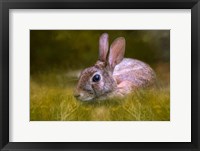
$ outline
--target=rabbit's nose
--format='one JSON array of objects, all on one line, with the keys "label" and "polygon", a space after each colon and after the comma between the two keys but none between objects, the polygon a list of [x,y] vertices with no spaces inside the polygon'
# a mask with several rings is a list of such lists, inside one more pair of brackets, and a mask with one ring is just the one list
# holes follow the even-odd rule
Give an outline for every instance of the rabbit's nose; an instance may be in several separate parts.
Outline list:
[{"label": "rabbit's nose", "polygon": [[74,97],[77,98],[81,97],[81,93],[76,90],[74,92]]}]

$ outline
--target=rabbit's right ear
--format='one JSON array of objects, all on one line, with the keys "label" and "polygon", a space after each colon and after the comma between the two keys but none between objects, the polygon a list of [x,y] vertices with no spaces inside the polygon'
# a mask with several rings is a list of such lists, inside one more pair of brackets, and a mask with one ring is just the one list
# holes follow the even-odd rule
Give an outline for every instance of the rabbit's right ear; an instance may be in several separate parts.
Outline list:
[{"label": "rabbit's right ear", "polygon": [[114,70],[115,66],[121,62],[123,60],[125,51],[125,38],[121,37],[120,37],[116,39],[115,39],[113,43],[112,43],[110,47],[110,51],[108,59],[108,64],[111,70]]},{"label": "rabbit's right ear", "polygon": [[99,60],[103,62],[106,62],[107,58],[109,43],[108,39],[109,37],[107,33],[105,33],[101,35],[99,41]]}]

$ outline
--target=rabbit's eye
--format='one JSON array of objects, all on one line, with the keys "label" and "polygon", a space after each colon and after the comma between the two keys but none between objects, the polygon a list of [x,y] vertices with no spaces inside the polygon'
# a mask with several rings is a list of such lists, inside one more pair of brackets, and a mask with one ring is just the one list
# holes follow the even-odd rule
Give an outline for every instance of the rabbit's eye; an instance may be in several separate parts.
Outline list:
[{"label": "rabbit's eye", "polygon": [[101,79],[99,74],[95,74],[92,79],[93,82],[97,82]]}]

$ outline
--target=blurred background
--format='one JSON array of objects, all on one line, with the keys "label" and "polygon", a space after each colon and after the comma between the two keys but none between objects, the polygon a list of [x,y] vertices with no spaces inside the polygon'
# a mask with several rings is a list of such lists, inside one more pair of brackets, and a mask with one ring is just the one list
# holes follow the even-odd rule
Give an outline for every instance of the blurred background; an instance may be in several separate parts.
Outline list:
[{"label": "blurred background", "polygon": [[[170,72],[170,30],[30,30],[30,58],[31,96],[30,100],[31,110],[30,114],[31,120],[137,120],[169,120],[169,94]],[[110,109],[104,104],[97,107],[96,105],[82,105],[73,98],[73,90],[77,82],[78,78],[77,76],[80,71],[85,68],[91,66],[96,62],[98,57],[99,37],[104,32],[109,33],[109,43],[111,44],[116,37],[125,37],[126,41],[126,46],[125,57],[138,59],[147,63],[155,70],[159,82],[162,89],[156,90],[158,92],[162,91],[162,95],[155,93],[160,98],[165,95],[165,103],[158,105],[154,98],[153,102],[145,106],[149,106],[148,111],[140,109],[146,114],[150,115],[150,111],[153,117],[149,118],[145,117],[141,119],[138,119],[126,114],[123,117],[111,114],[116,108],[112,106],[113,104],[108,105]],[[138,106],[138,101],[135,105],[132,99],[133,106]],[[98,107],[104,108],[103,113]],[[124,109],[120,108],[118,114]],[[156,107],[156,112],[152,110]],[[93,115],[98,113],[98,116]],[[159,111],[157,114],[157,108]]]},{"label": "blurred background", "polygon": [[45,71],[52,70],[52,68],[56,68],[62,70],[68,70],[86,67],[94,64],[98,57],[98,43],[100,35],[106,31],[109,35],[109,40],[110,44],[116,38],[121,36],[126,38],[126,48],[125,57],[134,58],[141,60],[153,65],[161,62],[165,63],[169,63],[170,47],[170,30],[131,30],[116,30],[110,31],[88,30],[89,31],[83,30],[31,30],[30,35],[30,43],[31,75],[39,71]]}]

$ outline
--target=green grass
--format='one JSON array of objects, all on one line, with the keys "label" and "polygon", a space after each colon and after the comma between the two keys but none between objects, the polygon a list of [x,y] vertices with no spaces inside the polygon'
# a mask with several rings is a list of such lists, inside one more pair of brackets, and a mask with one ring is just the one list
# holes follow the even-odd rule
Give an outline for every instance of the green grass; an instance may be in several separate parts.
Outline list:
[{"label": "green grass", "polygon": [[134,93],[126,98],[122,100],[107,100],[103,101],[83,102],[77,101],[73,96],[73,90],[77,80],[68,77],[62,73],[58,73],[51,72],[47,73],[40,73],[36,75],[31,75],[30,88],[30,117],[31,121],[170,121],[170,97],[169,84],[164,83],[158,88],[143,90]]}]

